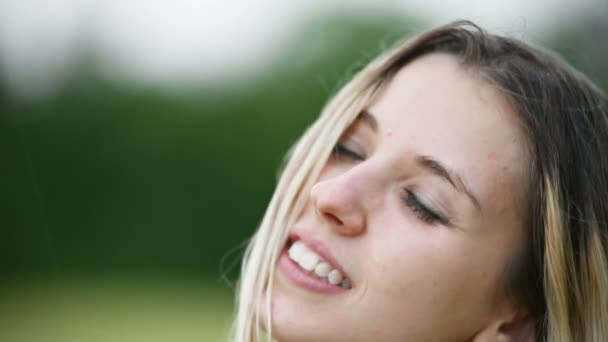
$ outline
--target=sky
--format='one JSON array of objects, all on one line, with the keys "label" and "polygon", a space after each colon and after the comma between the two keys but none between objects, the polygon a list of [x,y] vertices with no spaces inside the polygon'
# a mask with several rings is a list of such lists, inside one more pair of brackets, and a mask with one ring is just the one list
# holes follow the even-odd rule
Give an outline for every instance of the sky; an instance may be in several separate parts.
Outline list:
[{"label": "sky", "polygon": [[221,81],[235,75],[250,75],[263,68],[286,42],[295,29],[311,16],[330,10],[342,9],[378,12],[396,10],[405,15],[423,18],[432,25],[460,18],[472,19],[491,31],[532,39],[555,26],[563,24],[578,14],[595,10],[607,0],[511,0],[507,1],[459,0],[378,0],[372,1],[350,0],[284,0],[214,1],[198,0],[0,0],[0,67],[9,86],[18,92],[43,93],[53,86],[83,43],[97,53],[104,73],[109,77],[123,78],[152,84],[179,85]]}]

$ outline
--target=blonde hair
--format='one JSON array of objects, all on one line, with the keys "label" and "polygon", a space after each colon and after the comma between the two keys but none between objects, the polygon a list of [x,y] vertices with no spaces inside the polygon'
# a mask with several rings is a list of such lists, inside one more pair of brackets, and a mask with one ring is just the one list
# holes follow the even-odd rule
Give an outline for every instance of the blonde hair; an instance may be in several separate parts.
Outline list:
[{"label": "blonde hair", "polygon": [[[267,336],[272,336],[272,319],[271,304],[274,267],[288,234],[288,229],[303,209],[308,194],[338,139],[364,108],[369,105],[396,72],[410,61],[433,52],[450,53],[501,91],[519,113],[530,138],[530,174],[528,247],[521,253],[524,261],[509,274],[508,286],[515,299],[525,306],[536,323],[538,340],[563,341],[608,341],[608,290],[607,238],[608,208],[605,203],[608,196],[608,157],[601,155],[608,150],[608,125],[606,96],[583,76],[553,54],[513,39],[488,34],[470,22],[460,21],[430,31],[397,45],[374,60],[352,78],[330,101],[322,111],[320,116],[304,134],[289,153],[277,186],[260,226],[246,249],[238,288],[236,315],[233,326],[232,340],[241,342],[262,340],[260,309],[265,306]],[[267,300],[261,301],[265,291]]]}]

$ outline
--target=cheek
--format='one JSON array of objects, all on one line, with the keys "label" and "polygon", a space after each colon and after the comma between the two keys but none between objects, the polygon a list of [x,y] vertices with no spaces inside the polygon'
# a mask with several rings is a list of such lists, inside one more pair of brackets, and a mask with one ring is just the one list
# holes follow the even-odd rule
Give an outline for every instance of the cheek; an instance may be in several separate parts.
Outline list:
[{"label": "cheek", "polygon": [[459,240],[454,233],[443,228],[431,227],[411,227],[406,232],[392,232],[387,228],[382,236],[377,237],[367,253],[368,257],[364,265],[366,277],[366,297],[360,299],[368,306],[366,311],[381,313],[378,324],[400,328],[405,332],[418,334],[418,336],[434,336],[438,324],[442,326],[442,336],[464,336],[482,323],[482,317],[487,317],[492,290],[492,276],[486,268],[478,251],[469,247],[463,240]]},{"label": "cheek", "polygon": [[389,236],[389,233],[377,240],[371,248],[365,263],[366,273],[370,275],[368,279],[369,285],[377,289],[376,294],[391,300],[398,306],[401,302],[422,301],[430,301],[440,293],[447,283],[440,281],[446,269],[450,269],[443,257],[444,252],[434,244],[425,232],[409,234],[405,237],[398,235]]}]

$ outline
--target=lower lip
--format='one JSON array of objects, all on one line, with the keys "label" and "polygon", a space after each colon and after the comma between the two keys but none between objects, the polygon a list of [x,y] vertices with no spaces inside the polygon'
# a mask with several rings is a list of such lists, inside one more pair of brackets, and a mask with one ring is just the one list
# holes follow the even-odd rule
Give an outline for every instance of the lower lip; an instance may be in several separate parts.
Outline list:
[{"label": "lower lip", "polygon": [[348,290],[328,283],[303,270],[293,261],[289,257],[287,253],[287,249],[285,249],[280,256],[278,264],[279,269],[295,284],[306,289],[316,292],[328,294],[337,294],[346,292]]}]

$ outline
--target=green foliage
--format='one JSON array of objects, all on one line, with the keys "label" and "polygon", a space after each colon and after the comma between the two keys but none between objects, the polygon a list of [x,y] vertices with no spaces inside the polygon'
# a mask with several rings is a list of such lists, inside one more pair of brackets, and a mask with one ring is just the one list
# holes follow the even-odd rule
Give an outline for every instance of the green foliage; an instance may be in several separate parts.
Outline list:
[{"label": "green foliage", "polygon": [[219,278],[222,257],[227,256],[226,266],[238,261],[242,244],[255,230],[273,190],[277,169],[286,151],[318,113],[337,85],[408,27],[402,18],[386,17],[365,20],[344,16],[318,17],[303,29],[267,71],[266,76],[221,89],[202,87],[196,91],[171,94],[158,90],[109,81],[95,71],[94,57],[85,54],[86,59],[75,65],[72,74],[52,98],[34,103],[7,101],[1,134],[5,167],[0,170],[4,193],[6,238],[2,240],[4,266],[10,274],[36,273],[73,274],[137,273],[173,275],[191,274]]},{"label": "green foliage", "polygon": [[106,278],[78,279],[70,278],[51,284],[42,284],[33,282],[21,283],[16,287],[3,285],[0,289],[0,299],[3,304],[0,308],[0,340],[14,342],[44,341],[49,342],[111,342],[200,341],[227,341],[230,324],[232,303],[231,294],[227,289],[197,281],[183,279],[170,281],[153,278],[134,279]]},{"label": "green foliage", "polygon": [[[563,25],[546,39],[546,45],[556,51],[577,68],[587,75],[605,91],[608,91],[608,44],[606,44],[606,37],[608,34],[608,28],[607,13],[598,7],[598,11],[567,25]],[[608,10],[608,6],[604,7]]]}]

